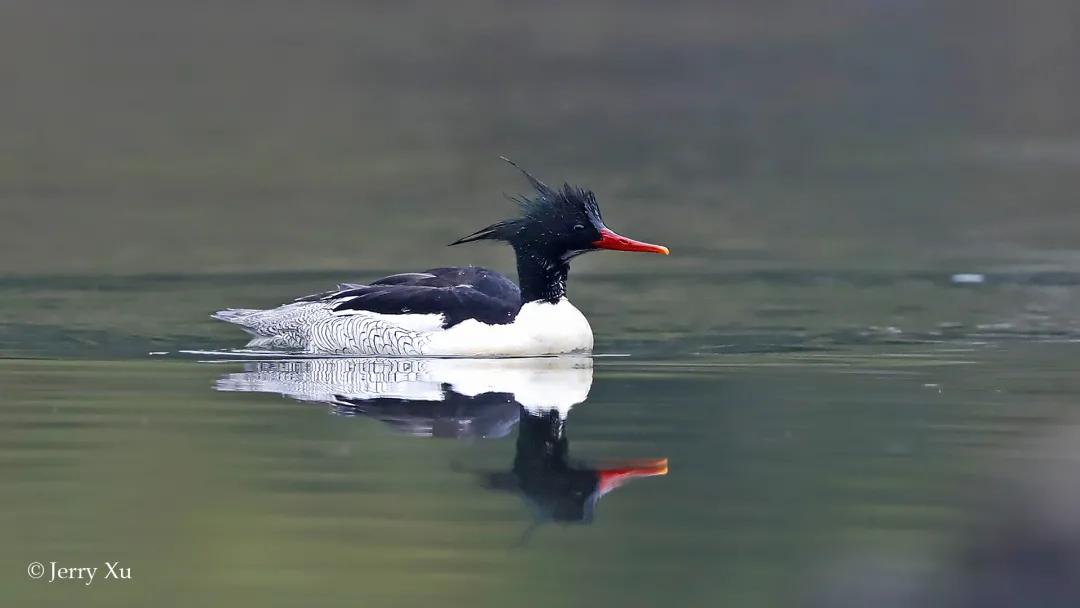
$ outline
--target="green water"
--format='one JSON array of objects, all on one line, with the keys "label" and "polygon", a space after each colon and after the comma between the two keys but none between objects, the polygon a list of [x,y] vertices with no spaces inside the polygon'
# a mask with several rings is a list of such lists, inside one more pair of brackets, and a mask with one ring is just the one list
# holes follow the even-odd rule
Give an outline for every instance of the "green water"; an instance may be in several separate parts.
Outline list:
[{"label": "green water", "polygon": [[[1074,275],[988,275],[982,285],[958,286],[942,273],[766,272],[574,277],[573,294],[598,334],[586,401],[572,405],[564,428],[571,463],[578,468],[668,458],[668,475],[634,480],[600,498],[589,522],[556,522],[522,492],[493,490],[484,475],[511,472],[515,460],[517,405],[502,409],[503,430],[484,437],[452,432],[439,437],[320,402],[318,385],[301,401],[266,386],[223,392],[222,379],[288,371],[289,363],[177,352],[236,348],[243,340],[233,329],[204,318],[217,302],[238,302],[251,292],[272,301],[328,284],[329,276],[305,274],[8,280],[0,288],[4,310],[0,348],[3,535],[2,586],[11,605],[94,604],[387,605],[543,605],[555,603],[791,605],[808,597],[849,556],[872,556],[946,570],[969,525],[986,515],[966,501],[995,478],[1002,461],[1041,462],[1024,443],[1074,418],[1079,387]],[[107,559],[132,568],[132,581],[31,581],[24,570],[31,561],[76,566],[101,565]],[[357,382],[380,380],[362,364],[346,374]],[[300,381],[327,383],[326,375],[298,373]],[[555,376],[545,386],[553,392],[568,379]],[[711,301],[718,312],[698,309],[694,302]]]},{"label": "green water", "polygon": [[[515,7],[478,0],[451,3],[261,2],[168,3],[10,0],[0,5],[0,512],[0,606],[738,606],[742,607],[1077,606],[1080,490],[1074,478],[1080,419],[1080,88],[1074,2],[728,2],[544,2]],[[245,337],[207,315],[223,307],[271,306],[348,281],[443,265],[482,264],[513,274],[507,248],[443,245],[507,215],[524,181],[497,157],[506,154],[549,183],[578,182],[595,190],[607,224],[623,235],[670,246],[671,257],[594,253],[574,260],[568,292],[596,332],[596,359],[536,383],[518,369],[427,371],[410,379],[371,362],[308,362],[233,354]],[[516,398],[569,407],[562,435],[546,436]],[[31,563],[99,568],[96,580],[33,580]],[[655,468],[598,498],[599,471],[629,464]],[[130,569],[131,580],[105,580],[106,560]]]}]

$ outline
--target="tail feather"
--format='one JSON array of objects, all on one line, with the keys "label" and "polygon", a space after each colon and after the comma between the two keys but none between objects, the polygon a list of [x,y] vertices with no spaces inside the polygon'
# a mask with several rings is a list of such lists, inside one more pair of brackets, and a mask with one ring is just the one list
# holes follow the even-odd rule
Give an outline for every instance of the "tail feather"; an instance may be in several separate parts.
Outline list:
[{"label": "tail feather", "polygon": [[315,321],[330,313],[330,307],[323,302],[296,302],[265,310],[257,309],[226,309],[215,312],[210,317],[236,325],[253,336],[270,339],[265,345],[276,344],[296,346],[302,346],[306,339],[303,335],[305,330]]},{"label": "tail feather", "polygon": [[236,308],[220,310],[210,315],[212,318],[246,327],[250,326],[248,322],[252,316],[263,311],[258,309],[243,309]]}]

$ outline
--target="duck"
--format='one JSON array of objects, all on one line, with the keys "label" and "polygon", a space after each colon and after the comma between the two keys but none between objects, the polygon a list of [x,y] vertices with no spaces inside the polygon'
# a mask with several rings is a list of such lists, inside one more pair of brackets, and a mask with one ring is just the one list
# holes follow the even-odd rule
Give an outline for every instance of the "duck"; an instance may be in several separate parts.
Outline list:
[{"label": "duck", "polygon": [[500,157],[521,172],[534,192],[510,198],[520,207],[520,216],[496,222],[452,242],[451,246],[482,241],[497,241],[509,244],[515,253],[518,283],[496,271],[477,266],[432,268],[424,271],[395,274],[365,283],[342,283],[332,290],[305,296],[271,309],[229,308],[212,313],[212,317],[238,326],[252,336],[246,347],[280,349],[303,353],[361,356],[438,357],[512,357],[591,353],[595,341],[588,319],[566,298],[570,262],[579,255],[600,250],[670,254],[669,248],[628,238],[609,230],[602,218],[596,195],[588,189],[566,183],[560,188],[552,188],[509,159]]}]

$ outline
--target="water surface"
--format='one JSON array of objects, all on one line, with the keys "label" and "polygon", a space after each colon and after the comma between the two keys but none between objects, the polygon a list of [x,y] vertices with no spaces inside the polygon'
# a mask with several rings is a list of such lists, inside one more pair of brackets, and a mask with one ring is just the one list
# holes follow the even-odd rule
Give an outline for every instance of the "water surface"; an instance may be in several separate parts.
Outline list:
[{"label": "water surface", "polygon": [[[950,273],[772,271],[642,276],[604,275],[572,278],[572,293],[595,325],[598,357],[474,362],[361,359],[291,359],[227,355],[244,340],[234,329],[204,317],[218,303],[282,299],[333,282],[326,274],[20,279],[2,282],[2,415],[5,593],[21,606],[88,598],[78,583],[28,581],[24,562],[57,560],[77,565],[111,559],[133,567],[135,583],[94,582],[94,602],[225,601],[241,604],[461,604],[485,605],[566,603],[794,605],[843,576],[866,578],[849,564],[870,559],[948,571],[969,526],[985,515],[967,501],[995,486],[1002,463],[1055,461],[1024,446],[1076,419],[1078,348],[1075,276],[986,272],[982,283],[957,285]],[[635,466],[653,476],[612,483],[601,492],[599,472]]]}]

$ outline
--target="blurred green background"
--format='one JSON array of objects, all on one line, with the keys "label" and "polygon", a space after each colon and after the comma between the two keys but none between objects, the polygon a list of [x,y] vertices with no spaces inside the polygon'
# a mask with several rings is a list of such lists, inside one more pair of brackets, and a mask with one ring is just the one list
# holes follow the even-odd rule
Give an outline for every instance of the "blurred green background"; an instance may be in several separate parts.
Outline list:
[{"label": "blurred green background", "polygon": [[[1080,215],[1074,194],[1080,185],[1080,44],[1076,31],[1080,8],[1069,0],[952,2],[905,0],[842,0],[835,2],[303,2],[6,1],[0,8],[0,212],[0,273],[13,274],[184,272],[405,267],[432,262],[507,261],[500,250],[442,251],[439,246],[510,211],[500,194],[521,192],[523,181],[496,157],[507,154],[549,181],[576,181],[596,189],[611,226],[671,246],[680,266],[703,260],[772,257],[840,261],[855,255],[889,264],[916,264],[927,258],[1074,259]],[[606,265],[633,264],[613,255]]]}]

